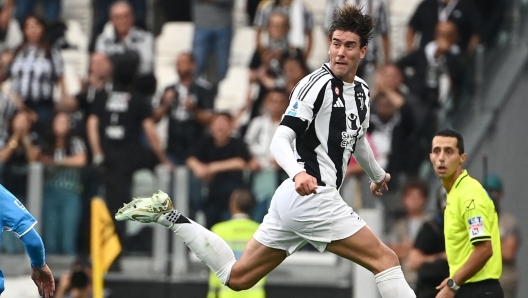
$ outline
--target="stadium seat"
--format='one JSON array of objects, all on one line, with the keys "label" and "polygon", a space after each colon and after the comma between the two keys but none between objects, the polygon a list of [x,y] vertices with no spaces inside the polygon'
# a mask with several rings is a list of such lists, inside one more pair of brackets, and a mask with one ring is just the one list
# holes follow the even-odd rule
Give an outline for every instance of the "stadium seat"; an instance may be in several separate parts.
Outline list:
[{"label": "stadium seat", "polygon": [[231,66],[228,71],[226,78],[220,83],[218,94],[215,103],[215,110],[227,110],[233,112],[242,107],[245,101],[248,88],[248,81],[249,71],[247,66]]},{"label": "stadium seat", "polygon": [[62,5],[61,18],[64,20],[68,20],[68,27],[70,21],[73,20],[79,24],[86,36],[91,32],[93,20],[92,4],[92,0],[62,0],[63,4]]},{"label": "stadium seat", "polygon": [[[69,95],[74,95],[80,92],[81,88],[81,80],[82,76],[78,75],[73,65],[68,64],[64,64],[64,81],[66,85],[67,91]],[[60,92],[59,88],[55,88],[54,92],[55,94],[55,98],[59,98],[60,94]]]},{"label": "stadium seat", "polygon": [[319,68],[323,63],[328,62],[328,39],[326,35],[323,31],[323,27],[318,26],[313,29],[313,42],[312,51],[308,59],[307,63],[309,68],[313,70]]},{"label": "stadium seat", "polygon": [[84,77],[88,74],[89,60],[88,52],[81,50],[63,50],[61,52],[64,62],[65,66],[71,67],[76,75],[80,77]]},{"label": "stadium seat", "polygon": [[178,78],[177,73],[176,75],[174,63],[169,64],[171,65],[165,66],[158,66],[158,64],[155,68],[155,75],[157,79],[158,92],[163,90],[170,84],[175,83]]},{"label": "stadium seat", "polygon": [[191,22],[169,22],[164,25],[160,34],[156,40],[156,67],[164,67],[169,66],[173,67],[176,55],[182,51],[191,51],[194,26]]},{"label": "stadium seat", "polygon": [[81,23],[75,20],[69,20],[66,22],[67,30],[65,36],[67,41],[73,46],[80,50],[86,51],[88,47],[89,39],[88,35],[86,33],[83,29]]},{"label": "stadium seat", "polygon": [[255,44],[255,37],[256,33],[254,28],[250,27],[240,27],[235,30],[231,46],[230,61],[230,67],[237,66],[246,67],[248,66],[256,47]]}]

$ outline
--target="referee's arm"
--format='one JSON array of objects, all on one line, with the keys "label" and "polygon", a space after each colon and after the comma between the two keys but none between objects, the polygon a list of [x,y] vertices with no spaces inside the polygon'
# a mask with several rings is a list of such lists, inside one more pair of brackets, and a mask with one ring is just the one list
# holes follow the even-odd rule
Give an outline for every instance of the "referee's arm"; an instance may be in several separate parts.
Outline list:
[{"label": "referee's arm", "polygon": [[473,242],[474,249],[469,258],[461,268],[458,272],[456,272],[452,278],[454,279],[457,285],[462,285],[470,278],[482,269],[493,254],[492,244],[491,239],[483,241]]}]

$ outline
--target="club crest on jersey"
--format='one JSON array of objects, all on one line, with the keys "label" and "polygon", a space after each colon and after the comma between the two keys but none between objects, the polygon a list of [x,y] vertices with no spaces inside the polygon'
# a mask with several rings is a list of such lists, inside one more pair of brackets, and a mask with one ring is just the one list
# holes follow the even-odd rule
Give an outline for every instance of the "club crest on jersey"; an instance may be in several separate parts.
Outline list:
[{"label": "club crest on jersey", "polygon": [[339,96],[340,95],[340,91],[338,86],[335,86],[334,90],[336,95]]},{"label": "club crest on jersey", "polygon": [[356,100],[359,100],[360,102],[360,109],[363,110],[365,105],[365,96],[364,92],[361,91],[356,93]]}]

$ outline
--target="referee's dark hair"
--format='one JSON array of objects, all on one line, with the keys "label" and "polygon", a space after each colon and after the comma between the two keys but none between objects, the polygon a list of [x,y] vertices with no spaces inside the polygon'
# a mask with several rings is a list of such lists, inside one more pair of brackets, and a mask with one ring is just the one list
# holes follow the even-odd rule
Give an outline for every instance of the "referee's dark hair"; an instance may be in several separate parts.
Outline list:
[{"label": "referee's dark hair", "polygon": [[250,190],[241,188],[240,189],[236,189],[231,193],[230,200],[230,204],[234,204],[238,210],[239,211],[244,213],[250,215],[255,205],[255,199],[252,192]]},{"label": "referee's dark hair", "polygon": [[457,148],[459,152],[460,155],[465,153],[464,145],[464,141],[462,135],[457,131],[449,128],[445,128],[437,132],[434,136],[451,137],[456,138],[457,140]]},{"label": "referee's dark hair", "polygon": [[373,35],[376,22],[371,16],[363,13],[361,7],[360,7],[346,3],[343,8],[338,8],[334,9],[334,13],[329,28],[329,39],[331,40],[335,31],[337,30],[348,31],[355,33],[360,37],[360,48],[367,46]]}]

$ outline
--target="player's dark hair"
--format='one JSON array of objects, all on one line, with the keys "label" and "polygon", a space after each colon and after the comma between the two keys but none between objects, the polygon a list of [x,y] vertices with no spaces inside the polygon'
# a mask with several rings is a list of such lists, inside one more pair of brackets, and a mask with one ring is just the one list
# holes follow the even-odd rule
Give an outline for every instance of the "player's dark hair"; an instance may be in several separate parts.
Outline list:
[{"label": "player's dark hair", "polygon": [[459,154],[463,154],[465,153],[464,146],[464,141],[462,135],[457,131],[449,128],[445,128],[437,132],[434,136],[451,137],[458,139],[457,140],[457,148],[459,152]]},{"label": "player's dark hair", "polygon": [[407,195],[409,191],[416,189],[421,193],[423,197],[427,199],[429,194],[429,190],[428,186],[424,181],[417,179],[413,179],[406,182],[402,190],[402,195],[405,196]]},{"label": "player's dark hair", "polygon": [[333,33],[337,30],[347,31],[355,33],[360,37],[360,46],[362,47],[367,46],[369,41],[372,39],[374,31],[377,22],[370,16],[363,13],[361,8],[347,3],[343,8],[334,8],[334,14],[329,27],[329,38],[332,39]]},{"label": "player's dark hair", "polygon": [[230,200],[234,202],[234,203],[240,211],[244,213],[250,215],[255,205],[255,199],[252,192],[250,190],[246,189],[237,189],[232,192],[232,193],[230,197]]}]

